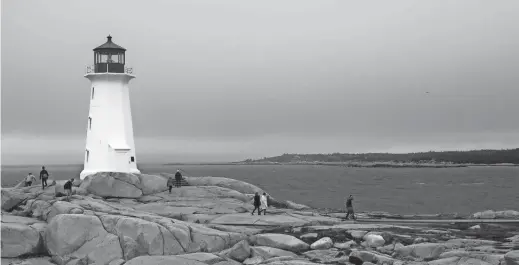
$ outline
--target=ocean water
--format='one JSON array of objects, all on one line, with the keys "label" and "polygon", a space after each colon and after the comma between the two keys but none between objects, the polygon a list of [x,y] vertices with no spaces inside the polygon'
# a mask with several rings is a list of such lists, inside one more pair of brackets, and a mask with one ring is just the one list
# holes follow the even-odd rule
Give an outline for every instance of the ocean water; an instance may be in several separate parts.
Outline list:
[{"label": "ocean water", "polygon": [[[357,211],[384,211],[392,213],[407,214],[457,213],[466,214],[490,209],[497,210],[519,210],[519,167],[482,167],[448,168],[351,168],[333,166],[311,165],[185,165],[177,166],[155,165],[140,165],[140,170],[145,173],[175,172],[178,167],[190,176],[204,176],[227,177],[252,183],[266,190],[277,199],[289,200],[319,208],[343,208],[344,197],[354,194],[354,206]],[[3,187],[14,185],[30,172],[38,176],[40,166],[2,166],[1,183]],[[47,168],[53,179],[65,179],[78,176],[82,166],[48,166]]]}]

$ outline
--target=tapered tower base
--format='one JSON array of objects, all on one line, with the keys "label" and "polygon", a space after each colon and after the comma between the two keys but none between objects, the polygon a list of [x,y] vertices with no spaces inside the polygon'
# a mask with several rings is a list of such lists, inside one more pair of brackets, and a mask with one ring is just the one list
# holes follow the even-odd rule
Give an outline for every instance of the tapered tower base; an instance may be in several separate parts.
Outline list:
[{"label": "tapered tower base", "polygon": [[[111,169],[108,169],[104,170],[83,170],[80,174],[80,178],[81,180],[87,177],[87,176],[95,174],[99,172],[119,172],[116,170]],[[139,174],[141,173],[140,170],[136,169],[130,169],[129,171],[121,172],[122,173],[128,173]]]}]

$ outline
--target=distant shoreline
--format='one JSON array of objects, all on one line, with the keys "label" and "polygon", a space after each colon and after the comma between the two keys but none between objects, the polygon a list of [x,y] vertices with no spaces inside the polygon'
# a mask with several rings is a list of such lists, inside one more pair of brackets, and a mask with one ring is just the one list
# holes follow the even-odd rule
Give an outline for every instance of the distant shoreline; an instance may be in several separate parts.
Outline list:
[{"label": "distant shoreline", "polygon": [[[364,168],[454,168],[477,167],[519,167],[519,164],[506,163],[496,164],[422,164],[404,163],[392,164],[387,162],[373,163],[352,163],[330,162],[252,162],[188,162],[184,163],[139,163],[142,165],[183,166],[254,166],[258,165],[267,166],[307,166],[311,165],[318,166],[330,166]],[[82,167],[82,164],[48,164],[47,167]],[[40,167],[40,165],[2,165],[2,168],[33,167]]]},{"label": "distant shoreline", "polygon": [[237,165],[235,166],[250,165],[250,166],[257,165],[270,165],[274,166],[293,165],[295,166],[300,165],[310,165],[333,166],[349,167],[366,168],[450,168],[473,167],[484,167],[489,166],[496,167],[500,166],[505,167],[514,167],[519,166],[519,164],[504,163],[498,164],[427,164],[405,163],[390,163],[384,162],[376,163],[378,162],[370,163],[344,163],[322,162],[288,162],[284,163],[272,162],[222,162],[220,163],[167,163],[162,165],[167,166],[190,166],[188,165],[210,166],[225,165],[230,166]]},{"label": "distant shoreline", "polygon": [[325,154],[321,153],[307,154],[290,154],[286,153],[279,156],[269,157],[265,157],[261,159],[247,159],[237,163],[255,164],[262,163],[273,164],[277,163],[286,164],[307,164],[330,165],[350,167],[359,167],[400,168],[445,168],[458,167],[481,166],[515,166],[519,165],[519,148],[513,149],[492,150],[450,151],[435,151],[412,153],[333,153]]}]

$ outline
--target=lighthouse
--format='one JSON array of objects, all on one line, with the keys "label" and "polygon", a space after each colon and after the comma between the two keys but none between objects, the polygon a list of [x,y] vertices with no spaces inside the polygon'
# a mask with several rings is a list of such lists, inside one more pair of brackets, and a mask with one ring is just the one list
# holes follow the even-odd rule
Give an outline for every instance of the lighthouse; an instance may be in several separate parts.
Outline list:
[{"label": "lighthouse", "polygon": [[79,177],[83,180],[86,176],[100,172],[114,172],[141,173],[137,168],[129,92],[129,81],[135,77],[132,73],[132,69],[125,66],[126,57],[125,55],[126,49],[112,42],[112,37],[108,35],[106,43],[94,49],[94,65],[87,67],[85,77],[91,81],[90,92],[90,104],[87,123],[86,145],[84,159],[84,168]]}]

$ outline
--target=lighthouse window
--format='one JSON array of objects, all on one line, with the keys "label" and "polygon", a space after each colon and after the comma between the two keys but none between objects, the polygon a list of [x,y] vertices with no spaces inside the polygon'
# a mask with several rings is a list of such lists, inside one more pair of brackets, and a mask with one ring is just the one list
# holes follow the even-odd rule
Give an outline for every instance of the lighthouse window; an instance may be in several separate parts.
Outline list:
[{"label": "lighthouse window", "polygon": [[94,97],[95,87],[92,87],[92,89],[91,98],[94,99]]},{"label": "lighthouse window", "polygon": [[89,160],[89,150],[86,150],[86,162],[90,161]]},{"label": "lighthouse window", "polygon": [[93,118],[89,117],[89,129],[91,129],[92,125],[92,119]]},{"label": "lighthouse window", "polygon": [[131,162],[135,162],[135,160],[134,156],[131,156]]}]

